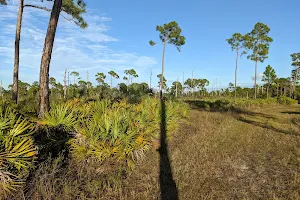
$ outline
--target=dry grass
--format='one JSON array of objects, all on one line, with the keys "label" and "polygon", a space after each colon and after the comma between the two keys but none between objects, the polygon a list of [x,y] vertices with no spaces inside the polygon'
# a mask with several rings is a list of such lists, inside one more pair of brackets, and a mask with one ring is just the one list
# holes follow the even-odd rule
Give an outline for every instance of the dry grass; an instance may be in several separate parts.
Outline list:
[{"label": "dry grass", "polygon": [[[282,106],[265,109],[255,110],[244,112],[227,112],[215,110],[214,112],[204,111],[195,109],[191,111],[189,123],[183,125],[169,144],[169,149],[174,178],[178,187],[179,199],[300,199],[300,108],[296,106]],[[159,157],[158,153],[149,152],[149,156],[124,183],[122,195],[122,199],[159,199]]]}]

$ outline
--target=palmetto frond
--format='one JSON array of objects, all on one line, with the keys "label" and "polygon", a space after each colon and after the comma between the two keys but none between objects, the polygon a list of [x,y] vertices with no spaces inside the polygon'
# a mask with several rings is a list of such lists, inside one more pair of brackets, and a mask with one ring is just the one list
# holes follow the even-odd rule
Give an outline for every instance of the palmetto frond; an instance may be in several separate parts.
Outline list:
[{"label": "palmetto frond", "polygon": [[73,128],[75,126],[76,122],[76,117],[74,114],[74,112],[70,104],[62,104],[54,107],[47,113],[45,113],[45,116],[42,121],[42,124],[45,125],[52,127],[57,127],[61,125],[63,125],[65,129],[69,130]]},{"label": "palmetto frond", "polygon": [[16,188],[21,187],[21,186],[23,182],[19,181],[17,176],[13,174],[3,170],[0,167],[0,197],[6,198],[14,191],[16,191]]},{"label": "palmetto frond", "polygon": [[29,168],[33,166],[33,161],[37,153],[37,150],[34,145],[33,140],[31,136],[33,128],[32,124],[25,119],[22,119],[20,116],[16,121],[16,117],[12,117],[11,113],[14,113],[10,110],[5,111],[1,110],[0,119],[0,198],[4,197],[22,185],[21,176],[13,174],[10,170],[14,170],[14,173],[19,172],[19,174],[26,174]]}]

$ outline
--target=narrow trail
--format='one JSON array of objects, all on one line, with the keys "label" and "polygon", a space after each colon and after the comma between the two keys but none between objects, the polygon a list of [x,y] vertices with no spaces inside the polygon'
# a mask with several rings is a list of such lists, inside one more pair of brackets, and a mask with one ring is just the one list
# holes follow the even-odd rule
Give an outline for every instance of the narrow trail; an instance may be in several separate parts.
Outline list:
[{"label": "narrow trail", "polygon": [[[178,199],[272,199],[276,198],[283,199],[300,199],[300,111],[299,107],[288,107],[283,106],[242,113],[222,112],[211,112],[194,109],[190,112],[188,123],[181,124],[180,128],[169,141],[169,154],[173,175],[178,191]],[[126,181],[123,193],[125,199],[160,199],[159,164],[159,156],[157,152],[150,152],[148,157],[144,161]]]}]

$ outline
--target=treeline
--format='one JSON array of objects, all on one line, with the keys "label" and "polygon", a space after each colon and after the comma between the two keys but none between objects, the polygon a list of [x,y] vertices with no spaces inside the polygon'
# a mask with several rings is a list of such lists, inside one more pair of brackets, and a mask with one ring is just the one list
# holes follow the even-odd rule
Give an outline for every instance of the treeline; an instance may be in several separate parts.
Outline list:
[{"label": "treeline", "polygon": [[[236,55],[235,77],[235,81],[233,86],[235,93],[235,99],[237,95],[237,79],[238,61],[243,55],[247,55],[247,58],[255,63],[254,86],[254,99],[256,99],[259,90],[257,88],[257,73],[258,63],[263,63],[268,57],[270,45],[274,40],[268,35],[271,30],[267,25],[260,22],[258,22],[250,32],[245,34],[238,33],[234,33],[231,38],[226,40],[231,47],[232,51],[235,51]],[[283,79],[276,79],[276,75],[274,70],[269,65],[264,73],[263,81],[268,83],[266,84],[267,91],[266,93],[268,98],[269,93],[268,91],[270,87],[274,87],[273,83],[277,89],[277,94],[280,87],[280,91],[286,93],[288,89],[291,97],[295,97],[295,92],[299,79],[298,75],[300,67],[300,53],[294,53],[290,55],[292,61],[291,65],[295,68],[291,70],[291,77],[287,78],[287,80]]]}]

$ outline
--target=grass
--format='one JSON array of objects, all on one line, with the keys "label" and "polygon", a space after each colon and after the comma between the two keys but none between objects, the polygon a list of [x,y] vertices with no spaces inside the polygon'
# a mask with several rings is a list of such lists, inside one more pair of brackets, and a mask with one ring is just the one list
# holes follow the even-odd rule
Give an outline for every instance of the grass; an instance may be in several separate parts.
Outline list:
[{"label": "grass", "polygon": [[[300,199],[300,133],[299,120],[300,106],[274,106],[270,108],[265,108],[246,110],[221,108],[208,111],[195,106],[190,115],[189,123],[181,125],[180,129],[176,132],[173,140],[169,141],[169,149],[171,165],[173,169],[173,176],[177,186],[179,199]],[[136,170],[124,183],[122,194],[122,199],[159,199],[160,195],[159,176],[159,154],[152,152],[144,163],[137,166]]]},{"label": "grass", "polygon": [[[39,158],[35,169],[27,181],[22,193],[15,195],[15,199],[101,199],[166,199],[300,199],[300,107],[296,105],[278,105],[277,101],[265,102],[247,102],[247,106],[222,100],[191,100],[187,101],[193,109],[189,113],[187,121],[182,119],[188,114],[185,104],[181,102],[163,101],[159,102],[152,99],[145,99],[141,103],[134,105],[123,102],[110,103],[106,101],[84,104],[80,102],[71,102],[67,110],[58,106],[43,120],[37,123],[41,127],[48,127],[48,133],[42,131],[35,137],[36,141],[44,141],[37,136],[44,136],[47,141],[46,145],[39,145]],[[49,143],[50,132],[56,136]],[[146,146],[148,151],[143,151],[143,157],[139,152]],[[52,151],[52,157],[48,156],[48,151]],[[61,153],[60,144],[65,151]],[[131,161],[135,165],[128,165]]]},{"label": "grass", "polygon": [[[39,148],[39,155],[35,170],[33,170],[26,183],[24,193],[25,199],[118,199],[122,197],[123,183],[130,175],[134,170],[136,164],[141,164],[148,159],[145,154],[153,148],[157,148],[159,138],[161,119],[163,118],[165,127],[164,130],[164,138],[171,137],[174,130],[178,129],[180,122],[185,120],[188,110],[188,106],[182,102],[170,101],[163,101],[162,105],[158,99],[150,98],[146,98],[138,104],[131,104],[125,101],[113,102],[107,100],[91,102],[73,101],[53,107],[43,120],[37,122],[38,126],[35,136],[36,142]],[[169,163],[167,149],[167,145],[163,152],[165,160],[164,166]],[[170,166],[166,174],[168,175],[172,171]],[[161,117],[160,110],[165,114]],[[161,180],[165,180],[164,176]]]}]

